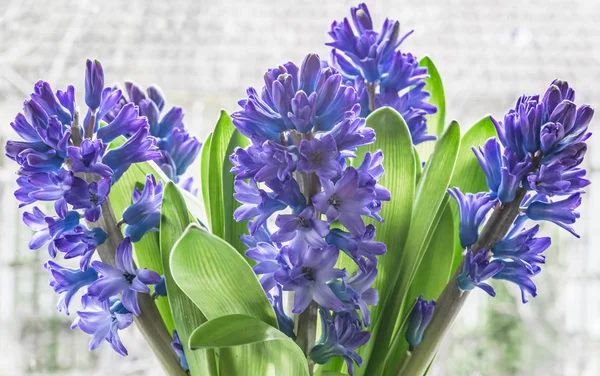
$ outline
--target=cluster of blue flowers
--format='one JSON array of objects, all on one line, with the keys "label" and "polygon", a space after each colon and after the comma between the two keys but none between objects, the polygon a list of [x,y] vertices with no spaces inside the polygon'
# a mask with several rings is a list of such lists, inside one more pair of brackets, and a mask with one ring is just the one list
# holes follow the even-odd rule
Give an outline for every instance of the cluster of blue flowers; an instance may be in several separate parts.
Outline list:
[{"label": "cluster of blue flowers", "polygon": [[415,145],[428,140],[435,140],[434,136],[426,135],[426,115],[435,114],[437,107],[427,102],[431,94],[424,90],[426,84],[424,80],[429,77],[426,67],[420,66],[417,58],[410,53],[402,53],[399,48],[401,44],[413,31],[401,35],[399,21],[385,19],[380,32],[373,30],[373,20],[365,3],[351,9],[353,29],[350,21],[346,18],[341,22],[333,21],[329,34],[333,41],[326,44],[334,48],[331,55],[332,64],[339,69],[343,76],[356,89],[361,108],[361,116],[365,117],[378,107],[388,106],[394,108],[402,115],[408,126]]},{"label": "cluster of blue flowers", "polygon": [[[148,90],[149,101],[132,85],[127,86],[132,103],[125,103],[120,89],[105,88],[103,68],[99,62],[87,60],[84,101],[89,109],[81,124],[73,86],[54,92],[47,82],[41,81],[35,84],[33,92],[11,125],[22,140],[6,142],[6,155],[19,164],[18,190],[14,193],[21,207],[40,201],[53,202],[55,215],[46,214],[37,206],[23,215],[24,222],[35,232],[28,246],[33,250],[46,246],[52,259],[60,252],[64,259],[79,258],[79,269],[70,269],[50,260],[44,266],[51,273],[50,284],[61,297],[57,309],[69,315],[69,306],[74,295],[83,290],[82,307],[72,325],[93,336],[89,347],[94,350],[105,340],[121,355],[128,354],[117,333],[132,323],[133,315],[140,315],[137,293],[151,293],[150,285],[154,285],[158,295],[162,295],[164,281],[156,272],[134,267],[131,243],[138,241],[147,232],[157,230],[160,219],[160,205],[162,197],[162,183],[157,184],[152,176],[148,176],[144,189],[133,191],[133,204],[125,210],[121,224],[126,223],[125,238],[116,250],[116,264],[112,265],[92,260],[97,248],[105,243],[107,235],[102,228],[93,226],[102,216],[102,206],[108,198],[111,188],[132,164],[152,160],[160,161],[173,167],[171,176],[178,177],[196,155],[199,144],[185,132],[181,123],[181,110],[173,109],[157,123],[158,115],[164,104],[164,98],[158,89],[153,87]],[[127,138],[120,146],[107,150],[108,143],[120,137]],[[172,143],[177,143],[179,151],[190,152],[187,157],[172,152]]]},{"label": "cluster of blue flowers", "polygon": [[[586,141],[591,135],[587,129],[595,111],[588,105],[577,106],[574,102],[575,92],[566,82],[555,80],[542,96],[523,96],[518,99],[515,107],[505,115],[503,121],[494,121],[499,138],[490,138],[482,147],[473,149],[486,176],[489,192],[463,194],[457,187],[448,191],[458,204],[460,212],[460,244],[467,249],[462,271],[458,278],[458,286],[465,291],[479,287],[491,295],[495,295],[493,288],[484,282],[490,278],[513,282],[521,288],[523,303],[527,302],[527,295],[535,297],[538,291],[531,278],[540,273],[545,260],[543,253],[551,244],[550,237],[537,237],[539,225],[527,227],[527,220],[553,222],[578,237],[570,226],[579,218],[579,213],[575,211],[580,204],[583,190],[590,182],[585,178],[586,170],[580,167],[587,149]],[[486,249],[472,251],[471,247],[479,240],[479,229],[491,208],[500,210],[518,199],[520,210],[505,238],[494,244],[482,244]]]},{"label": "cluster of blue flowers", "polygon": [[[371,287],[377,274],[377,257],[385,253],[385,245],[374,240],[376,227],[364,223],[364,216],[382,221],[379,213],[382,201],[390,200],[390,193],[376,181],[383,175],[382,152],[367,153],[362,163],[349,164],[358,147],[375,142],[374,130],[365,127],[365,119],[361,117],[355,89],[342,83],[342,76],[335,67],[327,66],[317,55],[309,54],[299,68],[291,62],[265,73],[265,85],[260,96],[253,88],[248,89],[248,98],[239,102],[243,109],[232,114],[235,126],[252,141],[250,147],[236,149],[230,159],[236,176],[234,197],[242,204],[234,213],[236,221],[249,220],[249,235],[242,238],[249,248],[246,255],[257,262],[254,268],[277,313],[280,329],[293,338],[294,324],[283,308],[282,291],[293,291],[293,314],[300,314],[314,301],[319,305],[323,322],[323,336],[310,355],[315,362],[323,363],[335,356],[344,356],[352,373],[354,360],[360,367],[361,359],[354,350],[368,341],[370,334],[362,329],[370,325],[369,306],[378,303],[377,291]],[[335,267],[341,251],[357,263],[358,270],[352,275]],[[274,218],[273,233],[267,225],[268,218]]]},{"label": "cluster of blue flowers", "polygon": [[[155,160],[167,177],[188,191],[197,193],[193,186],[193,179],[189,177],[180,181],[181,177],[198,155],[202,145],[196,138],[188,133],[183,122],[184,113],[180,107],[173,107],[163,115],[163,110],[165,106],[165,99],[161,89],[154,85],[147,88],[146,93],[138,86],[130,82],[125,82],[126,97],[123,93],[117,103],[103,118],[106,122],[111,122],[126,108],[130,111],[137,106],[140,115],[146,117],[150,135],[156,139],[158,149],[162,154],[161,158]],[[118,86],[113,89],[118,91]]]}]

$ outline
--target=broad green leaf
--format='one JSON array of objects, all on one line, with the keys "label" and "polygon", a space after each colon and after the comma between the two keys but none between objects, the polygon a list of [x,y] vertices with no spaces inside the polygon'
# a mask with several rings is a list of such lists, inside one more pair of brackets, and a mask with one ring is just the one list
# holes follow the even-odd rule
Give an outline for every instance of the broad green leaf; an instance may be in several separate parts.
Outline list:
[{"label": "broad green leaf", "polygon": [[[380,304],[372,308],[372,322],[376,322],[380,315],[386,299],[392,292],[398,269],[398,264],[410,225],[416,178],[416,160],[409,130],[404,120],[395,110],[385,107],[374,111],[367,119],[366,125],[375,130],[377,139],[375,143],[364,148],[363,153],[357,158],[361,161],[365,151],[383,150],[384,156],[383,165],[386,171],[379,183],[388,189],[391,194],[391,201],[382,203],[381,215],[384,219],[385,223],[375,223],[377,231],[376,241],[384,242],[387,246],[387,253],[380,258],[379,265],[379,273],[374,286],[379,289],[380,299]],[[373,337],[361,350],[364,359],[368,359],[370,352],[377,338]],[[356,374],[363,374],[366,365],[356,370]]]},{"label": "broad green leaf", "polygon": [[234,185],[235,175],[229,171],[233,166],[229,160],[228,156],[232,154],[237,147],[246,147],[249,143],[248,139],[244,136],[236,129],[233,133],[231,137],[225,154],[226,158],[223,164],[223,187],[224,207],[224,235],[223,239],[237,249],[239,253],[243,255],[245,259],[253,265],[254,262],[245,256],[246,248],[240,239],[240,235],[247,233],[247,221],[238,222],[234,220],[233,213],[241,204],[233,198],[234,190]]},{"label": "broad green leaf", "polygon": [[174,247],[171,257],[171,272],[176,283],[199,308],[209,320],[228,314],[244,314],[261,320],[277,328],[277,321],[273,310],[255,274],[239,253],[227,243],[218,237],[203,230],[196,225],[192,224],[187,229]]},{"label": "broad green leaf", "polygon": [[[463,193],[487,191],[488,189],[485,177],[480,165],[471,148],[482,146],[487,139],[497,136],[496,130],[490,116],[486,116],[480,120],[467,131],[462,139],[454,174],[449,187],[459,187]],[[453,270],[461,263],[463,250],[458,237],[456,235],[455,240]],[[450,206],[453,212],[454,220],[455,234],[458,234],[458,209],[454,200],[450,200]]]},{"label": "broad green leaf", "polygon": [[210,173],[209,169],[210,163],[210,152],[213,134],[211,132],[203,144],[200,157],[201,161],[201,189],[204,206],[204,210],[206,214],[207,221],[206,225],[210,228],[212,227],[210,208]]},{"label": "broad green leaf", "polygon": [[437,112],[434,114],[426,116],[427,122],[428,133],[439,137],[442,133],[444,129],[445,123],[446,104],[444,90],[441,77],[436,67],[430,57],[426,56],[420,60],[420,66],[427,68],[430,77],[424,80],[426,83],[424,90],[429,92],[431,95],[429,102],[437,107]]},{"label": "broad green leaf", "polygon": [[[399,313],[408,294],[410,285],[419,267],[435,228],[446,194],[446,190],[452,176],[460,143],[460,129],[458,123],[452,122],[444,134],[439,140],[431,157],[426,164],[425,169],[417,187],[409,230],[400,260],[395,260],[395,278],[391,282],[393,294],[384,301],[383,313],[378,317],[373,329],[376,336],[375,344],[369,360],[365,375],[380,375],[388,349],[393,336],[397,321],[401,320]],[[396,247],[396,243],[388,242],[388,249]]]},{"label": "broad green leaf", "polygon": [[[132,194],[135,187],[145,184],[146,176],[150,174],[154,176],[157,181],[163,181],[165,185],[169,180],[162,170],[152,161],[133,164],[123,175],[116,184],[112,186],[109,198],[117,220],[121,220],[121,215],[125,209],[132,203]],[[133,244],[135,259],[139,267],[141,267],[153,270],[160,274],[163,274],[163,266],[160,254],[160,247],[157,233],[148,233],[138,242]],[[184,191],[182,193],[189,211],[193,218],[204,219],[204,211],[196,198],[190,192]],[[172,332],[174,325],[168,302],[166,299],[157,299],[156,304],[168,330]],[[113,148],[122,144],[126,141],[126,137],[119,137],[111,142],[109,147]]]},{"label": "broad green leaf", "polygon": [[[196,329],[189,340],[189,347],[193,349],[210,349],[215,348],[231,350],[246,350],[240,353],[248,363],[242,366],[236,373],[231,373],[233,364],[227,364],[227,373],[223,373],[223,368],[221,374],[240,374],[240,371],[250,375],[266,374],[262,370],[269,370],[270,374],[277,375],[304,376],[308,375],[308,365],[302,350],[288,337],[277,329],[255,318],[244,315],[234,314],[219,317],[207,322]],[[231,359],[239,364],[241,359]]]},{"label": "broad green leaf", "polygon": [[[193,331],[207,320],[199,309],[185,294],[177,285],[173,279],[169,262],[172,248],[191,222],[182,194],[173,182],[168,182],[164,190],[161,208],[160,239],[160,248],[167,291],[167,298],[158,299],[168,299],[176,329],[182,343],[187,343]],[[216,364],[213,350],[191,351],[184,347],[191,374],[196,375],[204,375],[219,376],[214,372]]]},{"label": "broad green leaf", "polygon": [[411,284],[406,302],[403,306],[402,317],[402,325],[396,335],[388,353],[388,358],[385,364],[387,373],[391,374],[400,364],[401,360],[408,349],[408,344],[404,338],[406,320],[413,306],[412,302],[416,300],[418,296],[422,294],[426,300],[437,300],[447,283],[452,274],[453,246],[455,236],[452,211],[448,205],[443,205],[443,212],[439,219],[434,233],[430,241],[416,275]]},{"label": "broad green leaf", "polygon": [[223,110],[222,110],[211,140],[210,151],[210,157],[208,182],[209,186],[209,203],[211,226],[210,226],[212,233],[224,239],[225,219],[225,200],[227,200],[229,206],[234,197],[225,197],[224,193],[223,178],[223,167],[228,157],[227,152],[230,140],[234,132],[235,128],[229,115]]}]

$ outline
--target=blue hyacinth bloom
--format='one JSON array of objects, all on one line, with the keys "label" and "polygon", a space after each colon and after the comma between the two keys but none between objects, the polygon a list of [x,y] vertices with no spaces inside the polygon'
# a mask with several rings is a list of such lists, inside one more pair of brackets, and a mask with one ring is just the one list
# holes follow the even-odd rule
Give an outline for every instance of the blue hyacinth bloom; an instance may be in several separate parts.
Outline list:
[{"label": "blue hyacinth bloom", "polygon": [[275,288],[275,292],[267,293],[267,296],[270,302],[273,307],[278,322],[279,330],[294,340],[297,338],[294,332],[294,323],[293,319],[286,314],[284,310],[283,301],[283,291],[280,285]]},{"label": "blue hyacinth bloom", "polygon": [[537,200],[531,203],[527,206],[526,213],[527,217],[535,221],[546,220],[552,222],[563,228],[575,236],[579,238],[579,235],[568,225],[575,223],[576,219],[580,217],[580,214],[575,210],[581,203],[581,193],[576,193],[561,201],[545,202]]},{"label": "blue hyacinth bloom", "polygon": [[354,362],[360,367],[362,364],[362,359],[356,351],[356,349],[364,345],[370,338],[370,333],[367,331],[361,331],[361,328],[355,325],[350,315],[339,315],[335,314],[332,318],[330,312],[323,309],[319,310],[321,320],[322,334],[314,347],[309,354],[310,358],[318,364],[324,364],[334,357],[339,356],[345,360],[348,369],[349,375],[354,375]]},{"label": "blue hyacinth bloom", "polygon": [[73,206],[73,209],[85,209],[84,214],[87,221],[91,222],[95,222],[101,217],[101,205],[107,200],[111,187],[111,178],[109,177],[88,183],[81,178],[75,177],[71,186],[70,190],[67,191],[64,196],[67,203]]},{"label": "blue hyacinth bloom", "polygon": [[136,187],[133,192],[132,197],[133,204],[127,207],[124,211],[120,224],[124,223],[128,225],[125,229],[125,236],[129,237],[133,243],[140,241],[145,234],[149,232],[157,232],[160,224],[160,211],[163,194],[163,186],[162,182],[157,182],[152,174],[147,175],[144,187],[141,191]]},{"label": "blue hyacinth bloom", "polygon": [[104,340],[110,344],[114,351],[123,356],[127,356],[127,351],[121,341],[119,335],[119,331],[129,327],[133,322],[133,315],[129,312],[121,308],[117,301],[109,302],[110,300],[100,301],[96,298],[86,294],[82,298],[82,310],[76,312],[78,316],[71,326],[73,328],[77,327],[85,333],[92,336],[89,347],[90,351],[95,350]]},{"label": "blue hyacinth bloom", "polygon": [[94,282],[98,279],[98,274],[93,268],[89,268],[84,271],[77,269],[72,269],[64,267],[50,260],[43,266],[51,273],[51,277],[49,283],[56,293],[62,295],[57,305],[57,310],[60,312],[64,311],[69,316],[69,307],[72,297],[82,288]]},{"label": "blue hyacinth bloom", "polygon": [[496,259],[511,260],[520,263],[531,270],[537,265],[545,263],[545,257],[543,253],[551,244],[551,237],[544,237],[536,238],[539,228],[539,224],[528,229],[525,229],[517,225],[508,233],[504,239],[493,246],[493,254]]},{"label": "blue hyacinth bloom", "polygon": [[185,355],[184,348],[182,344],[178,334],[176,330],[173,330],[173,342],[171,343],[171,347],[178,357],[180,366],[183,369],[187,372],[189,372],[189,366]]},{"label": "blue hyacinth bloom", "polygon": [[416,301],[407,320],[407,330],[405,336],[406,339],[409,344],[409,351],[413,351],[415,347],[421,343],[424,332],[432,317],[435,309],[436,303],[434,300],[426,301],[421,294]]},{"label": "blue hyacinth bloom", "polygon": [[123,144],[116,148],[109,150],[103,158],[103,163],[113,170],[113,181],[117,181],[121,176],[132,164],[161,158],[161,153],[156,150],[156,138],[149,136],[149,132],[146,127],[142,127]]},{"label": "blue hyacinth bloom", "polygon": [[475,194],[469,193],[463,194],[459,188],[455,187],[451,189],[448,189],[448,193],[454,198],[458,205],[460,217],[459,235],[462,248],[466,248],[476,243],[479,237],[479,228],[491,208],[495,206],[496,202],[486,193],[479,193]]},{"label": "blue hyacinth bloom", "polygon": [[113,172],[112,169],[102,162],[102,158],[106,150],[106,146],[101,139],[93,141],[85,138],[81,143],[79,147],[71,146],[68,148],[67,155],[72,160],[71,171],[81,173],[90,173],[102,177],[111,177]]},{"label": "blue hyacinth bloom", "polygon": [[504,263],[500,260],[494,260],[490,262],[487,258],[487,252],[484,248],[475,255],[468,249],[464,258],[462,272],[457,278],[458,286],[461,290],[466,291],[472,290],[476,287],[479,287],[491,296],[495,296],[495,292],[492,287],[484,282],[486,280],[494,276],[504,267]]},{"label": "blue hyacinth bloom", "polygon": [[98,60],[91,61],[89,58],[86,62],[85,91],[85,101],[87,106],[93,111],[97,110],[100,105],[102,97],[101,97],[104,86],[104,74],[102,66]]},{"label": "blue hyacinth bloom", "polygon": [[117,247],[115,259],[116,265],[114,266],[98,261],[92,261],[92,267],[102,276],[88,287],[88,294],[97,298],[102,302],[106,301],[118,294],[122,294],[122,305],[129,311],[137,315],[141,313],[138,303],[137,293],[150,293],[150,288],[146,285],[160,283],[161,277],[156,272],[148,270],[144,268],[136,268],[133,262],[133,258],[131,242],[130,238],[125,238]]},{"label": "blue hyacinth bloom", "polygon": [[277,211],[285,209],[287,205],[275,198],[273,193],[269,193],[259,188],[256,182],[251,179],[247,183],[242,180],[236,180],[234,184],[235,191],[234,198],[243,204],[235,210],[234,217],[236,221],[248,220],[254,217],[256,218],[250,222],[250,233],[254,234],[260,226],[262,226],[271,215]]},{"label": "blue hyacinth bloom", "polygon": [[77,225],[72,230],[62,234],[58,239],[54,240],[53,245],[55,249],[65,254],[62,256],[66,259],[70,259],[80,257],[79,264],[81,270],[86,270],[89,266],[91,259],[97,248],[105,242],[107,237],[106,233],[99,227],[88,229],[81,225]]},{"label": "blue hyacinth bloom", "polygon": [[54,258],[57,253],[57,249],[52,241],[61,237],[64,233],[72,230],[79,224],[80,218],[80,214],[76,211],[67,211],[67,205],[64,203],[59,206],[58,217],[54,217],[46,216],[39,208],[34,207],[32,212],[25,212],[23,215],[23,222],[29,227],[36,232],[31,239],[29,243],[29,248],[33,250],[38,249],[47,244],[49,255]]},{"label": "blue hyacinth bloom", "polygon": [[154,290],[152,294],[153,299],[157,299],[159,297],[166,297],[167,295],[166,282],[164,275],[161,278],[160,282],[156,284],[154,284]]},{"label": "blue hyacinth bloom", "polygon": [[534,298],[537,294],[537,289],[531,278],[540,273],[541,269],[538,265],[534,265],[530,267],[518,262],[505,262],[502,270],[495,274],[492,278],[498,280],[504,280],[515,283],[521,290],[523,304],[528,302],[526,295],[527,293]]}]

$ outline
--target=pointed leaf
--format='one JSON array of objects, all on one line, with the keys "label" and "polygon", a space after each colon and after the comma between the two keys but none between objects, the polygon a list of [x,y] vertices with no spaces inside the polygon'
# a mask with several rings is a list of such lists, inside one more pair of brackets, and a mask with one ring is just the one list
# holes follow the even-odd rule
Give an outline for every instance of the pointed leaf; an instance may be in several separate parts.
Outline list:
[{"label": "pointed leaf", "polygon": [[440,74],[430,57],[426,56],[420,60],[420,66],[427,68],[430,77],[425,80],[426,84],[424,90],[429,92],[431,95],[429,102],[437,107],[437,112],[431,115],[427,115],[427,121],[428,133],[439,137],[442,133],[444,129],[445,123],[446,103],[444,90]]},{"label": "pointed leaf", "polygon": [[200,157],[201,161],[201,189],[204,206],[204,210],[206,214],[206,218],[207,220],[206,224],[208,228],[212,228],[211,216],[210,207],[210,173],[209,169],[210,163],[210,152],[213,134],[211,132],[203,144]]},{"label": "pointed leaf", "polygon": [[[168,300],[176,328],[182,344],[187,343],[193,331],[207,320],[199,309],[175,283],[170,271],[170,256],[174,245],[191,222],[190,216],[181,193],[174,183],[169,182],[164,189],[161,211],[160,238],[160,246],[167,291],[167,298],[160,298]],[[191,374],[219,376],[214,372],[216,364],[213,350],[191,351],[184,347],[184,349]]]}]

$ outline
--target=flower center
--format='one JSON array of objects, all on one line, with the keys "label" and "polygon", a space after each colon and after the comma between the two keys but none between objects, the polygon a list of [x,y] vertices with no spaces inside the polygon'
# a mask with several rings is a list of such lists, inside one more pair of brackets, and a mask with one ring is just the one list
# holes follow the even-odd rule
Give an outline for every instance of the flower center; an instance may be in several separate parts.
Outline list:
[{"label": "flower center", "polygon": [[314,269],[305,267],[302,268],[302,273],[303,273],[305,278],[310,281],[315,281],[315,273]]},{"label": "flower center", "polygon": [[308,219],[301,217],[297,217],[297,220],[298,226],[305,228],[309,228],[310,226],[310,222]]},{"label": "flower center", "polygon": [[133,280],[136,276],[128,273],[124,273],[123,276],[128,283],[131,284]]},{"label": "flower center", "polygon": [[312,163],[319,165],[321,164],[322,160],[322,156],[321,152],[316,152],[311,154],[311,159]]},{"label": "flower center", "polygon": [[342,202],[336,195],[332,195],[329,199],[327,203],[337,209],[339,208],[342,203]]},{"label": "flower center", "polygon": [[95,205],[97,205],[99,200],[98,196],[95,194],[90,192],[90,202],[91,202]]}]

